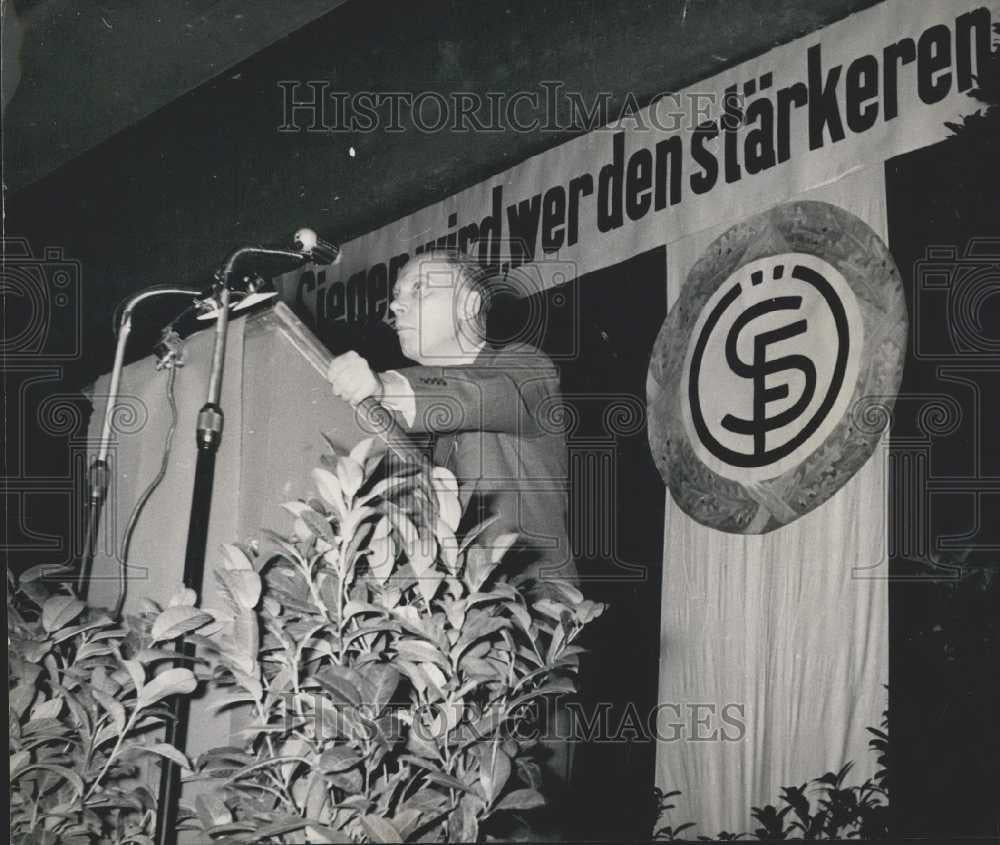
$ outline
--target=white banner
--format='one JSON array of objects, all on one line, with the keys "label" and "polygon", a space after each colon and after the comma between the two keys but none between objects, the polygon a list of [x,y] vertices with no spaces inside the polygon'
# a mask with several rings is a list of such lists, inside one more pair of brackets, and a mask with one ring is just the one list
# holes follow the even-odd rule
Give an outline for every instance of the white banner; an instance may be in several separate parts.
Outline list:
[{"label": "white banner", "polygon": [[465,247],[504,272],[530,261],[557,261],[558,272],[540,274],[543,286],[564,281],[567,264],[581,275],[711,226],[741,218],[857,170],[945,138],[947,124],[976,109],[967,92],[973,87],[979,57],[989,50],[992,23],[1000,13],[997,0],[985,4],[967,0],[933,3],[889,0],[655,102],[626,118],[555,147],[470,188],[347,243],[337,265],[288,274],[279,284],[285,301],[302,304],[320,322],[382,320],[397,272],[408,258],[433,245]]}]

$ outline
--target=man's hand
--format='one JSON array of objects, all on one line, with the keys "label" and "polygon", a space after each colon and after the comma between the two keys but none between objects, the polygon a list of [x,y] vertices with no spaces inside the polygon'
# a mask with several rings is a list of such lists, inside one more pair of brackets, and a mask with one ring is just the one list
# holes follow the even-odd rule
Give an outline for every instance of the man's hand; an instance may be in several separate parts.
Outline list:
[{"label": "man's hand", "polygon": [[333,392],[354,406],[366,398],[373,396],[380,397],[382,393],[382,385],[366,360],[352,350],[334,358],[328,368],[327,377],[333,388]]}]

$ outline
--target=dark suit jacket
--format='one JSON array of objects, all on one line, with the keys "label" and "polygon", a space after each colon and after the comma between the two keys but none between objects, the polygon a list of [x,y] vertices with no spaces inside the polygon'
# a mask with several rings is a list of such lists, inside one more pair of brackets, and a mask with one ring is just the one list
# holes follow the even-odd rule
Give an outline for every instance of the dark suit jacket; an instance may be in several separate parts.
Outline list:
[{"label": "dark suit jacket", "polygon": [[496,513],[500,518],[483,534],[483,544],[506,532],[517,532],[520,540],[504,559],[503,571],[524,573],[536,579],[563,578],[575,584],[578,580],[567,531],[568,473],[563,411],[558,371],[550,359],[535,347],[524,344],[501,347],[487,345],[470,366],[411,366],[397,371],[408,380],[414,393],[416,414],[412,426],[397,413],[402,426],[412,433],[435,434],[434,463],[449,468],[458,480],[464,513],[463,530]]}]

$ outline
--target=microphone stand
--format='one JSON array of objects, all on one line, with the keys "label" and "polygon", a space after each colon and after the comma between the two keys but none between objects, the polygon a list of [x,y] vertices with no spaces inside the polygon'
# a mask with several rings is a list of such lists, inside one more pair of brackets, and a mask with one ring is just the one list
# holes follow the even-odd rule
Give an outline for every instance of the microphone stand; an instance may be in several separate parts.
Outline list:
[{"label": "microphone stand", "polygon": [[[193,590],[201,598],[216,456],[222,438],[224,417],[219,401],[223,374],[232,280],[236,261],[247,255],[260,255],[294,259],[304,264],[312,258],[312,246],[302,238],[303,252],[260,246],[241,247],[230,254],[222,268],[216,274],[216,293],[218,304],[212,357],[206,402],[198,413],[196,429],[197,456],[191,506],[183,578],[184,586]],[[172,761],[164,760],[161,772],[155,840],[158,845],[167,845],[175,840],[181,785],[180,767]],[[175,747],[185,748],[191,703],[187,697],[176,695],[168,699],[172,718],[166,721],[165,741]],[[179,653],[190,658],[194,657],[194,646],[182,638],[178,644]]]},{"label": "microphone stand", "polygon": [[128,300],[123,310],[118,329],[116,349],[98,453],[88,469],[86,521],[83,559],[77,576],[76,595],[86,602],[96,547],[99,526],[110,478],[110,469],[108,458],[113,422],[127,342],[131,331],[133,312],[138,305],[146,299],[161,295],[184,295],[196,297],[201,293],[194,289],[167,287],[154,287],[140,292]]}]

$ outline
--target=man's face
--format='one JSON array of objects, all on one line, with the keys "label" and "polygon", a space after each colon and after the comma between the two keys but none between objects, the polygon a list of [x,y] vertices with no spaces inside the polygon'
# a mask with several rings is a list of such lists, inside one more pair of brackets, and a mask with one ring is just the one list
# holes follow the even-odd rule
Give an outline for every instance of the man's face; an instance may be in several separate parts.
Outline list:
[{"label": "man's face", "polygon": [[442,363],[456,354],[460,347],[458,341],[460,330],[457,305],[460,288],[459,271],[447,261],[438,259],[423,259],[419,255],[404,266],[393,289],[393,297],[389,307],[395,317],[395,326],[403,354],[408,358],[422,364]]}]

